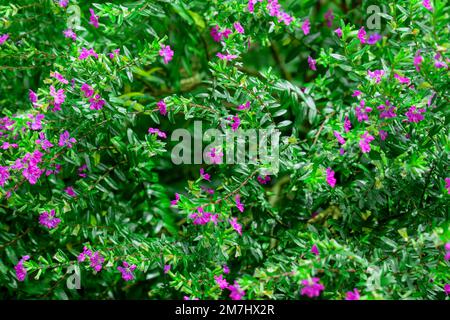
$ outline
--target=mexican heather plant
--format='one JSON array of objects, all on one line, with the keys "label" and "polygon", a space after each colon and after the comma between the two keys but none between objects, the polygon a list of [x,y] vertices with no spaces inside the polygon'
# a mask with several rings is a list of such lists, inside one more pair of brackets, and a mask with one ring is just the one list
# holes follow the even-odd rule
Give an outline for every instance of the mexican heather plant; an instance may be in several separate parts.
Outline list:
[{"label": "mexican heather plant", "polygon": [[[85,1],[26,0],[0,3],[0,267],[1,298],[105,299],[116,298],[163,299],[444,299],[450,294],[449,157],[449,7],[445,1],[370,1],[220,0],[150,0],[92,3]],[[262,132],[278,132],[278,170],[269,172],[267,164],[245,155],[246,162],[228,163],[229,144],[208,145],[211,141],[203,136],[203,161],[176,163],[171,155],[179,140],[171,135],[178,129],[195,132],[199,122],[203,131],[214,129],[236,133],[253,129]],[[195,133],[181,157],[192,156],[200,138]]]}]

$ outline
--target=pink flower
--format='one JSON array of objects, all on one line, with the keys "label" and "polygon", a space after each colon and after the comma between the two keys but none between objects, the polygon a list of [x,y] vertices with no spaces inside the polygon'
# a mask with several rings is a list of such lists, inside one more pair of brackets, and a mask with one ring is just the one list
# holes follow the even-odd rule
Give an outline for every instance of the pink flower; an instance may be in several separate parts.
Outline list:
[{"label": "pink flower", "polygon": [[446,295],[450,295],[450,284],[445,284],[444,287],[444,291]]},{"label": "pink flower", "polygon": [[200,176],[204,179],[208,181],[212,181],[209,179],[211,178],[210,174],[205,173],[205,171],[202,167],[200,170]]},{"label": "pink flower", "polygon": [[371,149],[370,142],[374,140],[374,137],[372,136],[366,131],[361,137],[360,142],[359,140],[359,145],[363,153],[367,153],[371,151]]},{"label": "pink flower", "polygon": [[241,123],[240,118],[236,115],[231,118],[231,128],[233,132],[237,131]]},{"label": "pink flower", "polygon": [[120,52],[120,47],[119,49],[115,49],[110,53],[109,54],[110,59],[114,59],[114,58],[119,56]]},{"label": "pink flower", "polygon": [[76,197],[76,194],[73,188],[73,187],[70,186],[68,187],[64,190],[68,195],[72,197]]},{"label": "pink flower", "polygon": [[420,66],[422,63],[424,59],[423,58],[420,54],[420,50],[418,50],[415,55],[413,63],[415,67],[418,72],[420,71]]},{"label": "pink flower", "polygon": [[308,61],[309,67],[310,69],[315,71],[316,69],[316,60],[315,60],[310,56],[308,56]]},{"label": "pink flower", "polygon": [[308,18],[303,22],[303,23],[301,27],[303,31],[304,35],[308,35],[310,32],[310,22]]},{"label": "pink flower", "polygon": [[218,59],[229,61],[236,59],[238,57],[237,55],[233,55],[228,53],[222,54],[224,53],[217,53],[216,56],[220,58]]},{"label": "pink flower", "polygon": [[232,300],[242,300],[245,294],[245,291],[242,290],[237,282],[235,280],[234,285],[229,285],[228,288],[231,292],[229,296]]},{"label": "pink flower", "polygon": [[430,11],[433,11],[433,9],[431,5],[430,0],[423,0],[422,3],[425,8]]},{"label": "pink flower", "polygon": [[100,27],[99,26],[99,20],[98,22],[99,16],[95,15],[95,13],[93,9],[91,7],[89,10],[91,15],[90,18],[90,22],[88,22],[96,28]]},{"label": "pink flower", "polygon": [[123,261],[123,267],[119,266],[118,268],[117,266],[117,270],[121,272],[122,276],[122,279],[126,281],[130,281],[134,279],[133,271],[135,270],[137,266],[135,265],[131,265],[131,266],[125,261]]},{"label": "pink flower", "polygon": [[346,143],[345,139],[341,136],[339,132],[335,131],[333,133],[336,138],[340,144],[344,145]]},{"label": "pink flower", "polygon": [[0,36],[0,45],[2,45],[9,37],[9,35],[8,34],[4,34]]},{"label": "pink flower", "polygon": [[86,98],[87,97],[91,97],[94,93],[94,89],[89,85],[85,83],[81,86],[81,91],[83,91]]},{"label": "pink flower", "polygon": [[361,91],[357,90],[356,89],[352,95],[352,97],[357,97],[361,95],[363,93]]},{"label": "pink flower", "polygon": [[435,63],[435,67],[438,68],[447,68],[447,64],[444,62],[439,60],[443,57],[442,56],[439,52],[434,56]]},{"label": "pink flower", "polygon": [[[105,259],[104,258],[98,251],[92,254],[92,256],[90,256],[90,266],[97,272],[98,272],[102,269],[102,265]],[[125,267],[125,263],[124,261],[124,265]]]},{"label": "pink flower", "polygon": [[72,144],[77,142],[75,138],[71,137],[70,136],[69,132],[66,130],[60,135],[59,140],[58,146],[64,147],[65,146],[69,147],[67,148],[72,148]]},{"label": "pink flower", "polygon": [[[445,187],[447,190],[449,195],[450,193],[450,178],[445,178]],[[450,243],[447,243],[446,246],[446,250],[449,250],[450,252]]]},{"label": "pink flower", "polygon": [[164,64],[166,64],[173,59],[174,51],[172,50],[171,49],[169,45],[167,45],[161,44],[161,48],[159,52],[159,54],[162,58],[163,57]]},{"label": "pink flower", "polygon": [[92,110],[101,110],[106,103],[106,101],[100,98],[102,97],[98,94],[95,95],[95,96],[90,99],[89,98],[90,107],[88,107]]},{"label": "pink flower", "polygon": [[349,132],[352,126],[351,127],[351,123],[348,117],[349,116],[345,116],[344,125],[344,130],[345,132]]},{"label": "pink flower", "polygon": [[205,212],[203,208],[202,207],[198,207],[197,209],[197,213],[193,213],[189,215],[189,218],[193,220],[193,224],[196,225],[204,225],[210,222],[212,222],[217,225],[218,214],[213,214],[209,212]]},{"label": "pink flower", "polygon": [[84,262],[86,258],[87,257],[91,257],[92,255],[92,251],[87,248],[88,247],[84,246],[83,251],[83,252],[79,254],[77,258],[78,262]]},{"label": "pink flower", "polygon": [[230,270],[228,266],[227,265],[223,265],[223,271],[225,274],[229,274],[230,272]]},{"label": "pink flower", "polygon": [[380,82],[382,77],[385,73],[383,70],[376,70],[372,71],[368,70],[368,74],[370,78],[375,79],[375,82],[378,83]]},{"label": "pink flower", "polygon": [[14,267],[18,281],[22,281],[21,282],[25,280],[27,274],[27,270],[26,269],[23,265],[24,262],[30,259],[31,258],[27,255],[21,258],[16,266]]},{"label": "pink flower", "polygon": [[69,28],[69,29],[63,31],[63,33],[65,38],[69,38],[73,40],[74,41],[76,41],[77,37],[76,33],[73,30]]},{"label": "pink flower", "polygon": [[55,211],[53,208],[50,212],[44,211],[39,217],[39,223],[45,227],[49,229],[53,229],[57,227],[61,221],[60,219],[55,217]]},{"label": "pink flower", "polygon": [[301,295],[305,295],[309,297],[309,298],[318,297],[325,288],[322,284],[319,283],[320,279],[315,277],[309,280],[307,279],[301,281],[303,287],[301,290]]},{"label": "pink flower", "polygon": [[166,274],[170,271],[171,267],[171,265],[164,265],[163,271],[165,275]]},{"label": "pink flower", "polygon": [[29,117],[32,121],[28,121],[27,124],[31,130],[41,130],[42,128],[42,122],[41,122],[45,117],[45,115],[39,113],[35,116],[34,116],[31,114],[28,115]]},{"label": "pink flower", "polygon": [[241,105],[240,104],[237,108],[237,110],[245,110],[250,108],[250,101],[247,101],[245,104]]},{"label": "pink flower", "polygon": [[58,3],[60,7],[65,8],[67,7],[69,0],[59,0],[59,1]]},{"label": "pink flower", "polygon": [[341,38],[343,33],[342,34],[342,29],[340,28],[335,29],[334,31],[337,35],[340,39]]},{"label": "pink flower", "polygon": [[315,244],[314,243],[310,251],[310,252],[316,255],[317,256],[319,255],[319,251],[317,245]]},{"label": "pink flower", "polygon": [[10,177],[9,168],[9,167],[0,166],[0,186],[2,186],[2,187],[6,184]]},{"label": "pink flower", "polygon": [[[447,189],[450,189],[450,183],[450,178],[446,178],[445,180],[446,184],[446,187]],[[444,247],[444,248],[446,251],[450,251],[450,242],[447,242]],[[450,192],[450,190],[449,190],[449,194]]]},{"label": "pink flower", "polygon": [[83,178],[86,178],[87,177],[86,173],[83,173],[86,171],[87,167],[87,165],[86,164],[82,165],[82,166],[78,168],[78,175]]},{"label": "pink flower", "polygon": [[410,79],[406,77],[401,77],[400,75],[396,74],[393,76],[402,84],[408,84],[410,83]]},{"label": "pink flower", "polygon": [[245,204],[241,203],[240,199],[240,195],[236,195],[235,200],[236,206],[241,213],[244,211],[244,205]]},{"label": "pink flower", "polygon": [[278,16],[278,22],[282,22],[287,26],[291,24],[294,18],[285,12],[280,12],[280,14]]},{"label": "pink flower", "polygon": [[425,109],[423,108],[417,109],[416,106],[411,106],[407,112],[404,114],[406,115],[408,119],[406,120],[409,122],[417,123],[423,120],[424,120],[424,116],[421,114],[425,113]]},{"label": "pink flower", "polygon": [[237,222],[237,218],[233,218],[229,220],[230,224],[234,230],[236,230],[239,235],[242,235],[242,225]]},{"label": "pink flower", "polygon": [[254,6],[257,2],[261,2],[264,0],[249,0],[248,3],[248,9],[250,13],[253,13],[254,11]]},{"label": "pink flower", "polygon": [[365,40],[366,35],[366,31],[365,31],[364,27],[361,27],[358,32],[357,36],[360,41],[361,44],[365,44],[366,42],[366,38]]},{"label": "pink flower", "polygon": [[326,180],[329,185],[333,188],[335,187],[336,181],[335,176],[334,178],[335,173],[329,166],[326,170]]},{"label": "pink flower", "polygon": [[209,153],[208,151],[207,155],[208,157],[211,162],[211,164],[221,164],[222,162],[223,153],[219,151],[215,148],[211,148]]},{"label": "pink flower", "polygon": [[277,0],[268,0],[268,3],[266,7],[269,12],[269,15],[272,16],[278,16],[280,13],[280,7],[281,7]]},{"label": "pink flower", "polygon": [[245,31],[241,24],[239,22],[235,22],[233,25],[237,33],[243,34]]},{"label": "pink flower", "polygon": [[148,130],[149,134],[155,134],[159,137],[164,139],[168,137],[167,136],[165,132],[158,130],[160,129],[153,128],[149,128]]},{"label": "pink flower", "polygon": [[53,104],[54,106],[53,111],[57,111],[61,110],[60,106],[64,103],[65,99],[64,89],[59,89],[57,92],[54,86],[50,86],[50,94],[53,98],[54,99]]},{"label": "pink flower", "polygon": [[324,17],[327,23],[327,25],[330,29],[331,28],[333,23],[334,17],[333,12],[330,8],[325,14]]},{"label": "pink flower", "polygon": [[227,281],[223,277],[223,275],[219,275],[221,276],[214,276],[215,282],[216,280],[217,286],[218,284],[221,290],[226,289],[229,285]]},{"label": "pink flower", "polygon": [[167,113],[167,106],[164,101],[165,100],[160,100],[157,104],[157,106],[161,115],[165,116]]},{"label": "pink flower", "polygon": [[382,119],[387,119],[396,117],[397,115],[395,112],[395,107],[393,106],[391,106],[390,101],[386,100],[386,105],[381,105],[376,108],[380,111],[382,111],[379,116],[381,120]]},{"label": "pink flower", "polygon": [[171,204],[172,206],[176,206],[177,205],[179,200],[180,200],[180,195],[177,193],[175,193],[175,199],[173,200],[171,200]]},{"label": "pink flower", "polygon": [[359,300],[360,298],[360,294],[359,292],[355,287],[353,291],[350,291],[346,293],[346,297],[345,300]]},{"label": "pink flower", "polygon": [[369,107],[365,107],[365,101],[363,100],[360,101],[360,106],[355,107],[355,112],[358,122],[368,121],[369,120],[368,115],[372,110],[373,109]]},{"label": "pink flower", "polygon": [[57,72],[52,72],[51,71],[50,76],[55,78],[60,82],[64,84],[68,84],[68,80],[65,79],[62,75]]},{"label": "pink flower", "polygon": [[220,31],[220,29],[218,25],[217,25],[211,29],[210,34],[213,39],[215,42],[219,42],[224,38],[228,38],[229,36],[232,32],[231,30],[227,28],[223,31]]},{"label": "pink flower", "polygon": [[84,47],[83,47],[79,57],[78,58],[79,60],[83,60],[89,58],[87,57],[92,56],[97,59],[98,59],[98,55],[94,50],[93,48],[89,49],[87,49]]}]

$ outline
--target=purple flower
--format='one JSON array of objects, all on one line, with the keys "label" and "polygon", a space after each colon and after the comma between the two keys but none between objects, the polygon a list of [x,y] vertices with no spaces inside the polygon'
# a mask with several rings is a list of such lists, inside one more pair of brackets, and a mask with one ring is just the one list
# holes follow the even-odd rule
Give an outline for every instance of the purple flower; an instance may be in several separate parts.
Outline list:
[{"label": "purple flower", "polygon": [[237,116],[233,116],[231,120],[232,121],[231,124],[231,128],[233,132],[237,131],[241,123],[240,118],[236,115]]},{"label": "purple flower", "polygon": [[239,22],[235,22],[233,25],[237,33],[243,34],[245,31],[241,24]]},{"label": "purple flower", "polygon": [[346,142],[346,140],[341,136],[339,132],[335,131],[333,133],[336,138],[340,144],[344,145]]},{"label": "purple flower", "polygon": [[172,50],[171,49],[169,45],[167,45],[161,44],[161,48],[159,52],[159,54],[162,58],[163,57],[164,64],[166,64],[173,59],[174,51]]},{"label": "purple flower", "polygon": [[30,120],[32,120],[31,122],[29,121],[28,120],[27,124],[31,130],[41,130],[42,128],[42,122],[41,122],[45,117],[45,115],[39,113],[35,116],[34,116],[31,114],[28,115]]},{"label": "purple flower", "polygon": [[213,214],[209,212],[205,212],[203,208],[202,207],[198,207],[197,209],[197,213],[189,214],[189,218],[193,220],[193,224],[196,225],[204,225],[210,222],[212,222],[217,225],[218,214]]},{"label": "purple flower", "polygon": [[264,177],[258,176],[257,179],[260,184],[266,184],[271,180],[270,175],[269,177],[268,175]]},{"label": "purple flower", "polygon": [[244,211],[244,205],[245,204],[241,203],[240,199],[240,195],[238,195],[240,194],[236,195],[235,200],[236,206],[241,213]]},{"label": "purple flower", "polygon": [[370,35],[367,40],[367,44],[372,45],[376,44],[378,41],[382,39],[382,36],[380,34],[376,33],[375,33],[371,35]]},{"label": "purple flower", "polygon": [[24,262],[30,259],[31,258],[27,255],[25,256],[23,256],[15,267],[14,267],[18,281],[22,281],[21,282],[25,280],[27,274],[27,270],[26,269],[23,265]]},{"label": "purple flower", "polygon": [[95,15],[95,13],[93,9],[91,7],[89,10],[91,15],[90,16],[90,22],[88,22],[96,28],[100,27],[99,26],[99,16]]},{"label": "purple flower", "polygon": [[204,179],[208,181],[212,181],[210,180],[211,178],[210,174],[204,172],[206,171],[202,168],[200,168],[200,176]]},{"label": "purple flower", "polygon": [[73,188],[73,187],[70,186],[68,187],[63,191],[67,192],[65,193],[72,197],[76,197],[76,194]]},{"label": "purple flower", "polygon": [[171,267],[171,265],[164,265],[163,271],[165,275],[166,274],[170,271]]},{"label": "purple flower", "polygon": [[74,41],[76,41],[77,37],[76,33],[71,29],[70,28],[68,29],[63,31],[63,35],[64,33],[65,38],[69,38],[73,40]]},{"label": "purple flower", "polygon": [[315,277],[309,280],[307,279],[301,281],[303,287],[301,290],[301,295],[305,295],[309,297],[309,298],[318,297],[325,288],[322,284],[319,283],[320,279]]},{"label": "purple flower", "polygon": [[389,134],[385,131],[380,129],[379,131],[379,135],[382,141],[386,140],[386,139],[388,135]]},{"label": "purple flower", "polygon": [[60,7],[65,8],[67,7],[69,0],[59,0],[59,1],[58,3]]},{"label": "purple flower", "polygon": [[369,107],[365,107],[365,101],[363,100],[361,100],[359,106],[355,107],[355,111],[358,122],[368,121],[369,120],[368,115],[372,110],[373,109]]},{"label": "purple flower", "polygon": [[303,22],[303,23],[301,27],[303,31],[304,35],[308,35],[310,32],[310,22],[308,18]]},{"label": "purple flower", "polygon": [[38,98],[37,94],[33,91],[30,88],[29,92],[29,96],[30,102],[32,102],[33,105],[37,102]]},{"label": "purple flower", "polygon": [[361,137],[360,142],[359,140],[359,145],[363,153],[367,153],[371,151],[371,149],[370,142],[374,140],[374,137],[372,136],[366,131]]},{"label": "purple flower", "polygon": [[[449,195],[450,193],[450,178],[445,178],[445,187],[447,190]],[[446,246],[446,250],[450,250],[450,243],[447,243]]]},{"label": "purple flower", "polygon": [[381,111],[380,116],[379,114],[380,119],[387,119],[396,117],[397,115],[395,112],[395,108],[393,105],[392,107],[390,103],[387,99],[386,104],[387,105],[381,105],[376,108],[380,111]]},{"label": "purple flower", "polygon": [[280,7],[281,7],[277,0],[268,0],[268,3],[266,7],[269,12],[269,15],[272,16],[278,16],[280,13]]},{"label": "purple flower", "polygon": [[447,68],[447,66],[445,62],[441,61],[440,60],[442,56],[439,52],[434,56],[435,63],[435,67],[438,68]]},{"label": "purple flower", "polygon": [[158,130],[160,129],[154,128],[149,128],[148,130],[149,134],[155,134],[159,137],[164,139],[168,137],[167,136],[165,132]]},{"label": "purple flower", "polygon": [[450,284],[445,284],[444,287],[444,291],[446,295],[450,295]]},{"label": "purple flower", "polygon": [[211,148],[207,155],[212,165],[213,164],[221,164],[222,162],[223,153],[219,151],[215,148]]},{"label": "purple flower", "polygon": [[334,17],[333,12],[330,8],[325,14],[324,17],[327,23],[327,25],[330,29],[331,28],[333,23]]},{"label": "purple flower", "polygon": [[[105,259],[104,258],[98,251],[95,251],[90,258],[90,266],[97,272],[98,272],[102,269],[102,265]],[[125,266],[125,263],[124,264]]]},{"label": "purple flower", "polygon": [[9,37],[9,35],[8,34],[4,34],[0,36],[0,45],[2,45]]},{"label": "purple flower", "polygon": [[365,40],[366,35],[366,31],[365,31],[364,27],[361,27],[358,32],[357,36],[360,41],[361,44],[365,44],[366,42],[366,38]]},{"label": "purple flower", "polygon": [[433,9],[431,5],[430,0],[423,0],[422,3],[425,8],[430,11],[433,11]]},{"label": "purple flower", "polygon": [[57,227],[61,221],[59,218],[55,218],[55,211],[53,208],[50,212],[44,211],[39,217],[39,223],[45,227],[49,229],[53,229]]},{"label": "purple flower", "polygon": [[83,60],[89,58],[87,57],[92,56],[97,59],[98,59],[98,55],[94,50],[93,48],[89,49],[87,49],[84,47],[83,47],[79,57],[78,58],[79,60]]},{"label": "purple flower", "polygon": [[75,138],[71,137],[70,136],[69,132],[66,130],[60,135],[58,145],[62,147],[67,146],[68,148],[72,148],[72,144],[77,142]]},{"label": "purple flower", "polygon": [[89,100],[90,106],[88,107],[92,110],[101,110],[106,103],[106,101],[102,99],[100,95],[98,94],[95,95],[95,96],[90,99]]},{"label": "purple flower", "polygon": [[372,71],[368,70],[368,74],[371,79],[375,79],[375,82],[378,83],[380,82],[382,77],[385,73],[383,70],[376,70]]},{"label": "purple flower", "polygon": [[245,110],[250,108],[250,101],[247,101],[245,104],[241,105],[240,104],[237,108],[237,110]]},{"label": "purple flower", "polygon": [[78,168],[78,175],[83,178],[86,178],[87,177],[86,173],[83,173],[86,171],[87,167],[87,165],[86,164],[82,165],[82,166]]},{"label": "purple flower", "polygon": [[352,97],[357,97],[361,95],[363,93],[361,91],[357,90],[356,89],[352,95]]},{"label": "purple flower", "polygon": [[234,285],[229,285],[228,288],[231,291],[229,297],[233,300],[242,300],[245,294],[245,291],[242,290],[237,282],[235,280]]},{"label": "purple flower", "polygon": [[[445,180],[446,184],[446,187],[447,189],[450,189],[450,183],[450,178],[446,178]],[[450,251],[450,242],[447,242],[444,247],[446,251]],[[450,190],[449,190],[449,194],[450,192]]]},{"label": "purple flower", "polygon": [[353,291],[350,291],[346,293],[346,297],[345,300],[359,300],[360,298],[360,294],[359,292],[355,287]]},{"label": "purple flower", "polygon": [[230,270],[228,266],[227,265],[223,265],[223,271],[225,274],[229,274],[230,272]]},{"label": "purple flower", "polygon": [[237,222],[237,218],[233,218],[229,220],[230,224],[233,228],[235,230],[236,230],[239,235],[242,235],[242,225]]},{"label": "purple flower", "polygon": [[223,275],[219,275],[221,276],[214,276],[215,282],[216,280],[217,286],[218,284],[221,290],[226,289],[229,285],[227,281],[223,277]]},{"label": "purple flower", "polygon": [[160,100],[157,104],[157,106],[161,115],[165,116],[167,113],[167,106],[164,101],[165,100]]},{"label": "purple flower", "polygon": [[87,257],[91,257],[92,255],[92,251],[90,250],[85,246],[84,245],[83,252],[78,255],[77,260],[80,262],[84,262],[86,258]]},{"label": "purple flower", "polygon": [[171,205],[173,206],[177,205],[180,198],[180,195],[177,193],[175,193],[175,200],[171,200]]},{"label": "purple flower", "polygon": [[64,84],[68,84],[68,80],[63,77],[62,75],[57,72],[52,72],[51,71],[50,76],[55,78],[60,82]]},{"label": "purple flower", "polygon": [[319,256],[319,252],[318,248],[316,244],[313,244],[312,248],[311,248],[310,252],[316,255],[317,256]]},{"label": "purple flower", "polygon": [[345,116],[344,125],[344,130],[345,132],[349,132],[351,128],[352,128],[351,123],[348,117],[349,116]]},{"label": "purple flower", "polygon": [[53,104],[54,106],[53,111],[57,111],[61,110],[60,106],[64,103],[65,99],[64,89],[59,89],[57,92],[56,89],[55,90],[54,86],[50,86],[50,94],[53,98],[54,99]]},{"label": "purple flower", "polygon": [[120,47],[119,49],[115,49],[110,53],[109,54],[110,59],[114,59],[114,58],[119,56],[120,52]]},{"label": "purple flower", "polygon": [[329,166],[326,170],[326,180],[329,185],[333,188],[335,187],[336,181],[335,176],[334,178],[335,173]]},{"label": "purple flower", "polygon": [[343,33],[342,34],[342,29],[340,28],[335,29],[334,31],[337,35],[340,39],[341,38]]},{"label": "purple flower", "polygon": [[123,267],[120,266],[116,268],[121,272],[123,280],[128,281],[130,281],[134,279],[134,276],[132,272],[136,269],[137,266],[135,265],[131,265],[131,266],[125,261],[123,261]]},{"label": "purple flower", "polygon": [[248,3],[248,9],[250,13],[253,13],[254,11],[254,6],[257,2],[261,2],[264,0],[249,0]]},{"label": "purple flower", "polygon": [[280,12],[278,16],[278,22],[282,22],[287,26],[291,24],[294,18],[285,12]]},{"label": "purple flower", "polygon": [[406,115],[408,119],[406,120],[409,122],[417,123],[423,120],[424,120],[424,116],[421,114],[425,113],[425,109],[423,108],[417,109],[416,106],[411,106],[407,112],[404,114]]},{"label": "purple flower", "polygon": [[0,166],[0,186],[2,186],[2,187],[6,184],[10,177],[9,168],[9,167]]},{"label": "purple flower", "polygon": [[308,61],[307,59],[309,66],[310,69],[315,71],[316,69],[316,60],[315,60],[310,56],[308,56]]},{"label": "purple flower", "polygon": [[406,77],[403,77],[397,74],[395,74],[394,77],[402,84],[408,84],[410,83],[410,79]]},{"label": "purple flower", "polygon": [[416,71],[420,72],[420,66],[422,63],[424,59],[420,54],[420,50],[419,49],[416,53],[415,57],[414,55],[414,59],[413,63],[416,69]]}]

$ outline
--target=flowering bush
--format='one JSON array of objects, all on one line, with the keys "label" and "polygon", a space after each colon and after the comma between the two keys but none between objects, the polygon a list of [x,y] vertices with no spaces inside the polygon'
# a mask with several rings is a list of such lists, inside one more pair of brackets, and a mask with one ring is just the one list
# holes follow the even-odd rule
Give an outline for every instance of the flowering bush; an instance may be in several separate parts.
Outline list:
[{"label": "flowering bush", "polygon": [[[444,0],[378,1],[374,4],[343,0],[332,2],[281,0],[216,1],[176,0],[89,3],[73,0],[22,1],[1,4],[0,45],[0,281],[2,298],[75,299],[86,298],[225,299],[444,299],[450,292],[449,153],[449,7]],[[231,146],[222,142],[202,149],[200,161],[179,162],[190,154],[172,157],[179,140],[172,135],[179,127],[192,133],[200,121],[203,130],[238,133],[250,129],[279,134],[278,144],[270,149],[280,165],[273,171],[258,157],[235,163],[225,161]]]}]

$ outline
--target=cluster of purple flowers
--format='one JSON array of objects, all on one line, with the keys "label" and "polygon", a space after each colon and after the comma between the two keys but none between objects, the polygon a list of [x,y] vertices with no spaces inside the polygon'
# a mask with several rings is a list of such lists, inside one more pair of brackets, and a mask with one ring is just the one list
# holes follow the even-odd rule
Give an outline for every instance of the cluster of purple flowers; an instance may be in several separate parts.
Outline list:
[{"label": "cluster of purple flowers", "polygon": [[99,251],[93,252],[85,246],[83,249],[83,253],[82,251],[78,256],[78,260],[79,262],[83,262],[88,258],[89,258],[90,266],[91,267],[97,272],[101,271],[102,267],[102,263],[103,264],[105,259],[104,258]]},{"label": "cluster of purple flowers", "polygon": [[60,219],[55,217],[55,211],[53,208],[50,212],[44,211],[39,217],[39,223],[45,227],[49,229],[53,229],[57,227],[61,221]]}]

